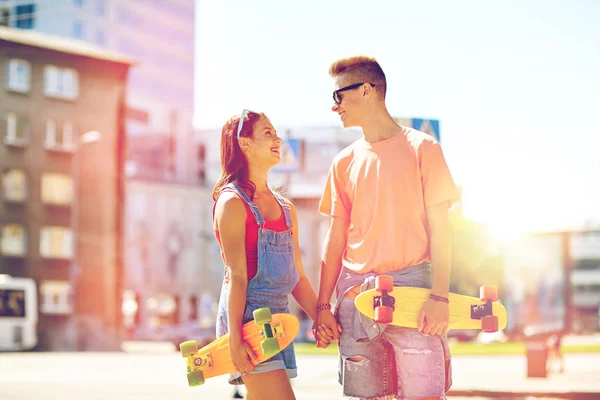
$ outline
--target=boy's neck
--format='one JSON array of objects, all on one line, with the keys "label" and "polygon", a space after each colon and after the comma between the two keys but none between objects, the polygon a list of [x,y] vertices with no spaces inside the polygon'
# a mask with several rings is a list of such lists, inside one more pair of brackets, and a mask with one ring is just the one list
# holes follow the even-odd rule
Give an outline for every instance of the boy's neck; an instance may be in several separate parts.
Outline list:
[{"label": "boy's neck", "polygon": [[369,118],[365,121],[361,127],[363,131],[364,140],[370,143],[376,143],[393,137],[401,133],[402,133],[402,128],[393,118],[385,108],[369,113]]}]

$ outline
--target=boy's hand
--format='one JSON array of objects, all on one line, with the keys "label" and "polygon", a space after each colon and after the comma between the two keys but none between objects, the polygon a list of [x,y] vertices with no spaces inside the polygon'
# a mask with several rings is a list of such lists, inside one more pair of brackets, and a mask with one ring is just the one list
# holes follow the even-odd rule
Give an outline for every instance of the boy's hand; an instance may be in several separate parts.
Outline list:
[{"label": "boy's hand", "polygon": [[425,303],[418,317],[418,331],[428,335],[444,335],[448,332],[449,314],[449,307],[447,303],[435,301],[429,298]]}]

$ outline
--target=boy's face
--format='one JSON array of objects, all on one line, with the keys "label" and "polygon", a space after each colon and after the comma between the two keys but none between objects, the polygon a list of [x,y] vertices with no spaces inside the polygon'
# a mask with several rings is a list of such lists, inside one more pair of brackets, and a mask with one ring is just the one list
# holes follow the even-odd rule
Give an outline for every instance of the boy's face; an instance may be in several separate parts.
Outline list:
[{"label": "boy's face", "polygon": [[[363,94],[364,90],[364,86],[361,86],[342,91],[337,93],[337,97],[340,103],[333,106],[332,111],[337,113],[340,117],[344,127],[360,126],[361,117],[364,109],[364,98]],[[339,75],[334,78],[334,91],[348,87],[358,83],[355,78],[349,75]]]}]

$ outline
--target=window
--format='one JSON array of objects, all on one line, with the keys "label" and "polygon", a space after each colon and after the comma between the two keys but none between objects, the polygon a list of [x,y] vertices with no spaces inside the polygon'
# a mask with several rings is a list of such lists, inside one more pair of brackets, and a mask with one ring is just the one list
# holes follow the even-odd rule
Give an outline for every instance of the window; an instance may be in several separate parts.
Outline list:
[{"label": "window", "polygon": [[82,39],[83,37],[83,26],[81,22],[82,21],[75,21],[73,24],[73,37],[77,39]]},{"label": "window", "polygon": [[24,202],[27,197],[27,179],[25,171],[21,169],[8,169],[2,173],[2,196],[5,201],[18,202]]},{"label": "window", "polygon": [[68,281],[48,280],[42,282],[40,286],[40,311],[45,314],[62,315],[72,314],[74,310],[73,297],[73,289],[71,284]]},{"label": "window", "polygon": [[197,152],[198,166],[198,174],[199,183],[204,184],[206,181],[206,147],[203,143],[198,146]]},{"label": "window", "polygon": [[74,130],[72,122],[68,121],[63,124],[60,130],[57,121],[53,118],[47,119],[46,128],[46,132],[45,147],[48,149],[67,151],[72,151],[74,146]]},{"label": "window", "polygon": [[580,259],[582,260],[578,260],[574,261],[574,264],[573,269],[576,270],[600,270],[600,259]]},{"label": "window", "polygon": [[162,0],[144,0],[145,3],[149,3],[158,10],[163,13],[176,17],[185,23],[189,24],[193,24],[194,12],[194,2],[188,2],[187,5],[179,4],[175,2],[166,2]]},{"label": "window", "polygon": [[190,309],[189,320],[193,321],[197,321],[199,317],[198,307],[199,309],[198,301],[198,297],[196,296],[192,296],[189,298],[190,304]]},{"label": "window", "polygon": [[51,118],[47,120],[46,127],[46,135],[45,146],[51,148],[55,146],[56,142],[56,136],[57,124],[55,119]]},{"label": "window", "polygon": [[4,26],[8,27],[9,26],[10,18],[10,8],[5,6],[5,7],[2,8],[0,12],[0,26]]},{"label": "window", "polygon": [[[20,288],[11,288],[9,283],[9,287],[0,288],[0,317],[17,318],[25,318],[27,315],[25,304],[25,290]],[[20,339],[17,343],[21,343]]]},{"label": "window", "polygon": [[79,7],[83,7],[84,5],[84,0],[74,0],[74,2],[75,6]]},{"label": "window", "polygon": [[105,16],[105,0],[97,0],[96,5],[96,15],[99,16]]},{"label": "window", "polygon": [[21,146],[27,143],[29,136],[29,121],[28,117],[20,115],[13,113],[8,113],[6,116],[6,135],[4,139],[5,143],[10,144],[17,145]]},{"label": "window", "polygon": [[0,231],[0,251],[3,255],[12,256],[26,256],[26,243],[27,245],[25,230],[23,226],[19,224],[5,224]]},{"label": "window", "polygon": [[95,41],[97,45],[104,46],[105,44],[105,34],[103,30],[97,30],[96,33]]},{"label": "window", "polygon": [[79,86],[78,73],[76,70],[69,68],[61,68],[51,65],[46,65],[44,68],[44,93],[46,96],[73,100],[77,98],[79,93]]},{"label": "window", "polygon": [[60,141],[56,141],[65,149],[72,149],[74,146],[74,132],[73,123],[69,121],[68,121],[63,124],[62,134],[60,138]]},{"label": "window", "polygon": [[27,5],[19,5],[15,7],[16,21],[16,27],[22,29],[33,29],[35,25],[35,4],[29,4]]},{"label": "window", "polygon": [[5,89],[26,93],[30,91],[31,71],[31,64],[25,60],[17,59],[11,59],[6,63],[5,72]]},{"label": "window", "polygon": [[73,237],[71,228],[55,226],[47,226],[41,228],[40,235],[40,256],[47,258],[70,259],[73,255]]},{"label": "window", "polygon": [[[141,34],[147,35],[151,35],[157,30],[161,32],[161,39],[171,44],[179,50],[183,52],[194,52],[194,40],[193,29],[189,31],[182,30],[178,25],[173,25],[168,23],[164,23],[160,19],[156,20],[151,24],[146,22],[144,15],[140,15],[139,11],[133,9],[129,9],[123,6],[117,6],[115,13],[115,19],[117,23],[133,29]],[[151,51],[155,50],[151,43],[141,43],[142,47],[137,50],[141,53],[145,48]],[[134,46],[140,47],[140,43],[135,42]]]},{"label": "window", "polygon": [[41,197],[43,203],[54,205],[71,205],[73,201],[73,183],[72,178],[70,175],[55,173],[43,173],[41,181]]},{"label": "window", "polygon": [[61,89],[62,91],[61,81],[59,78],[59,68],[55,66],[49,65],[44,66],[44,94],[48,96],[55,96],[60,95]]}]

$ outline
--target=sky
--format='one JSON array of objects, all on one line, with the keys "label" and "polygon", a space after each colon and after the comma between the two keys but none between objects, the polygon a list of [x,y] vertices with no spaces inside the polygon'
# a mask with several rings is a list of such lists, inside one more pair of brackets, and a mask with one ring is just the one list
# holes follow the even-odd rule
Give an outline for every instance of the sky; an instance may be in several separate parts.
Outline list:
[{"label": "sky", "polygon": [[439,119],[442,148],[456,183],[461,187],[466,218],[487,223],[501,233],[579,228],[590,221],[600,228],[600,127],[600,2],[589,0],[558,1],[474,0],[439,1],[369,0],[306,0],[295,2],[272,0],[198,0],[196,15],[196,100],[194,124],[198,128],[219,128],[231,116],[246,108],[265,111],[275,126],[341,126],[338,116],[331,111],[333,83],[327,69],[336,58],[360,54],[374,55],[385,71],[388,83],[386,104],[392,116]]}]

